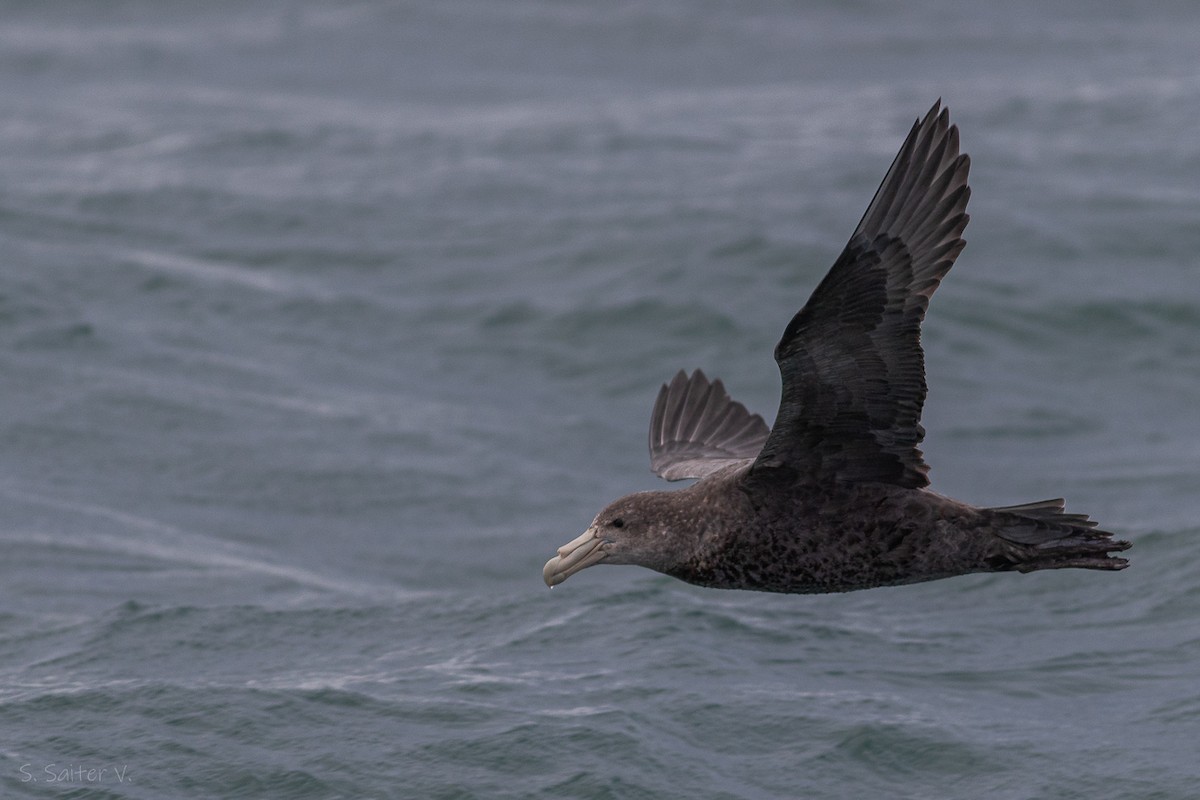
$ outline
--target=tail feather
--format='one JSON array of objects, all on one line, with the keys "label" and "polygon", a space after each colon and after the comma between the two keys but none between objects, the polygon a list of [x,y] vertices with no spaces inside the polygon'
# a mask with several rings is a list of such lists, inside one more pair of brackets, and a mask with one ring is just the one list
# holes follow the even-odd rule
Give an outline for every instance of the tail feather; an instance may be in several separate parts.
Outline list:
[{"label": "tail feather", "polygon": [[995,568],[1028,572],[1045,569],[1076,568],[1119,570],[1129,566],[1126,559],[1110,554],[1130,549],[1131,543],[1113,538],[1113,533],[1097,528],[1098,523],[1084,514],[1065,513],[1063,499],[1058,498],[1011,506],[990,508],[996,516],[997,534],[1002,540],[1012,544],[992,560]]}]

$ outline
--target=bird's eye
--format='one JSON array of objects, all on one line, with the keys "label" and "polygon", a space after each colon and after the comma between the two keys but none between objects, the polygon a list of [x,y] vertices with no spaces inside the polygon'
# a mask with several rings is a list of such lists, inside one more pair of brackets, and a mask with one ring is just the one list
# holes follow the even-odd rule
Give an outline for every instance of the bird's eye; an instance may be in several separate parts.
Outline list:
[{"label": "bird's eye", "polygon": [[623,518],[616,518],[612,520],[611,525],[616,528],[622,528],[625,524]]}]

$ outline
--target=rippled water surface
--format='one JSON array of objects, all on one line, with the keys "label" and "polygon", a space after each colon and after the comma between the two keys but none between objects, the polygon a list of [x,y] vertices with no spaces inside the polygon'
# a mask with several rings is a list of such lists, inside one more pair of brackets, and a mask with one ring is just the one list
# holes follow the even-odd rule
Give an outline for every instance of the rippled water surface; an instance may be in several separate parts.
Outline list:
[{"label": "rippled water surface", "polygon": [[[243,3],[3,3],[0,14],[0,792],[4,797],[557,798],[1195,798],[1200,781],[1200,322],[1200,10],[1185,2],[1127,9],[1121,4],[858,3],[256,2]],[[1127,572],[978,576],[842,595],[786,596],[703,590],[633,567],[591,569],[548,592],[540,565],[617,494],[652,487],[644,434],[656,388],[679,368],[701,367],[770,419],[779,393],[771,347],[841,247],[914,119],[942,96],[974,162],[969,246],[933,302],[925,331],[929,379],[925,450],[936,490],[984,505],[1061,496],[1135,542]]]}]

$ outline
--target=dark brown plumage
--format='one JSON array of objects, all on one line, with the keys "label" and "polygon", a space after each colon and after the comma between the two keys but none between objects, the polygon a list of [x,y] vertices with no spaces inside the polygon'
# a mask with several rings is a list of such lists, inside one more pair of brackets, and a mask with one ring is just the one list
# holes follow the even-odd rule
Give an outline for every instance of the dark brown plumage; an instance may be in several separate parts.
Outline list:
[{"label": "dark brown plumage", "polygon": [[966,243],[960,237],[967,224],[969,158],[959,154],[958,133],[939,101],[913,128],[841,255],[785,331],[775,351],[784,386],[774,427],[729,397],[721,382],[681,372],[659,392],[650,424],[652,470],[668,480],[699,478],[698,483],[676,492],[644,492],[621,498],[602,511],[584,534],[561,548],[542,571],[549,586],[594,563],[638,564],[701,586],[804,593],[842,591],[916,582],[975,572],[1038,570],[1069,567],[1122,570],[1128,561],[1110,554],[1129,548],[1083,515],[1064,513],[1062,499],[1001,508],[977,508],[931,492],[919,445],[925,433],[919,421],[926,393],[920,329],[930,298]]}]

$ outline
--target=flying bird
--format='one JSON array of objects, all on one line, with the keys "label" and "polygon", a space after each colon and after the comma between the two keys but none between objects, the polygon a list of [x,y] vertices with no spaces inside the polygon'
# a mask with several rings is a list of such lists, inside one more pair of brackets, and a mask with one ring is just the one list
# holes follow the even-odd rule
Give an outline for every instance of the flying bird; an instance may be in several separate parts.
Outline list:
[{"label": "flying bird", "polygon": [[773,428],[728,395],[721,381],[682,371],[660,389],[651,417],[649,441],[652,470],[667,480],[700,479],[682,490],[638,492],[616,500],[600,512],[582,535],[559,548],[542,570],[550,587],[594,564],[639,565],[700,586],[788,593],[838,592],[932,580],[970,573],[1076,568],[1119,571],[1129,562],[1111,554],[1130,548],[1083,514],[1066,513],[1061,498],[1005,507],[977,507],[931,492],[921,449],[924,431],[919,419],[927,392],[919,330],[930,298],[966,244],[961,236],[967,224],[969,156],[959,153],[959,136],[940,100],[913,127],[846,246],[806,304],[789,322],[774,352],[782,378],[781,400]]}]

